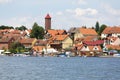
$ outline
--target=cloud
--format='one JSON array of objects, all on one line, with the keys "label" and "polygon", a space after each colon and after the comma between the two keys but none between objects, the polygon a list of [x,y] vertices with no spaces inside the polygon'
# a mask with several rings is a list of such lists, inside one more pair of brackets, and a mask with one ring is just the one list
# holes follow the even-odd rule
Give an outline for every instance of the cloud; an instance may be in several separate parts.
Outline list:
[{"label": "cloud", "polygon": [[103,7],[107,13],[112,15],[117,16],[119,15],[120,17],[120,10],[112,8],[110,5],[106,4],[102,4]]},{"label": "cloud", "polygon": [[[62,11],[55,13],[57,14],[53,15],[54,20],[53,18],[52,20],[53,22],[52,23],[53,27],[52,25],[53,29],[61,29],[59,28],[69,30],[71,26],[72,27],[78,27],[85,26],[90,27],[94,26],[96,21],[99,21],[97,19],[99,18],[95,17],[98,15],[98,11],[96,9],[88,8],[82,9],[84,8],[76,8],[72,9],[67,9],[61,12]],[[59,13],[60,15],[61,16],[58,15]],[[62,16],[61,14],[62,12]]]},{"label": "cloud", "polygon": [[0,0],[0,4],[7,3],[9,3],[13,1],[14,0]]},{"label": "cloud", "polygon": [[95,15],[99,12],[95,9],[89,8],[84,9],[80,8],[77,8],[73,10],[69,9],[65,10],[70,13],[74,13],[76,16],[80,16],[91,15]]}]

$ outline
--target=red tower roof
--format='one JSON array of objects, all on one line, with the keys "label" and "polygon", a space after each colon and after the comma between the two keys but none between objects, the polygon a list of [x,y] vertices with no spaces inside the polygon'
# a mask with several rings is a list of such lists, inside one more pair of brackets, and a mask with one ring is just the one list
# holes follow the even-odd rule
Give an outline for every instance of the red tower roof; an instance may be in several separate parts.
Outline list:
[{"label": "red tower roof", "polygon": [[46,14],[48,15],[44,18],[46,19],[47,17],[47,19],[51,18],[49,14]]}]

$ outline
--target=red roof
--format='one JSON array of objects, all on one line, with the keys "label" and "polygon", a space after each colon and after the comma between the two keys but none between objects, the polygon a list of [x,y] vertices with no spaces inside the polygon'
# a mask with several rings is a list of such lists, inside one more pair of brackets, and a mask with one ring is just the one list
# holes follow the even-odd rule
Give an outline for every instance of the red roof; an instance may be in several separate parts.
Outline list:
[{"label": "red roof", "polygon": [[51,18],[49,14],[46,14],[48,15],[44,18],[46,19],[50,19]]},{"label": "red roof", "polygon": [[92,46],[103,44],[105,42],[102,40],[99,40],[95,41],[84,41],[83,43],[87,45]]},{"label": "red roof", "polygon": [[115,26],[113,27],[109,27],[105,28],[105,30],[101,33],[104,34],[113,34],[120,33],[120,26]]},{"label": "red roof", "polygon": [[97,36],[98,35],[96,31],[94,29],[88,28],[80,28],[79,31],[84,35],[88,35]]}]

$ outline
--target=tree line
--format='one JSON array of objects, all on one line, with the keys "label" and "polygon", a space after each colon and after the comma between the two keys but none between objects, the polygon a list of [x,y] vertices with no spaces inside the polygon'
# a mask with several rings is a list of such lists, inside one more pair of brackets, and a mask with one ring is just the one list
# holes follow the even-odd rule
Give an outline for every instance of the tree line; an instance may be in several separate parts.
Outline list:
[{"label": "tree line", "polygon": [[[30,35],[30,39],[31,38],[43,39],[44,37],[44,33],[45,31],[43,27],[38,25],[36,22],[35,22],[32,27]],[[23,25],[19,27],[8,26],[2,25],[0,26],[0,30],[9,29],[14,29],[24,31],[29,29],[27,27]]]}]

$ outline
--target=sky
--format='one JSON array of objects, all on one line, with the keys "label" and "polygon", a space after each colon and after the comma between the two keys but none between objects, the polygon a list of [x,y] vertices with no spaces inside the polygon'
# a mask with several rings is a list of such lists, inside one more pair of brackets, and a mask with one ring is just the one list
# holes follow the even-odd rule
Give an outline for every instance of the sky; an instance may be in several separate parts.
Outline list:
[{"label": "sky", "polygon": [[83,26],[90,27],[94,27],[97,21],[98,21],[100,25],[105,24],[109,26],[119,26],[120,20],[120,8],[119,3],[120,5],[120,0],[0,0],[0,25],[4,25],[18,27],[22,25],[26,26],[28,28],[32,28],[34,22],[37,22],[39,25],[44,27],[45,19],[44,21],[45,16],[49,13],[52,18],[52,29],[64,29],[68,30],[72,27],[79,27]]}]

